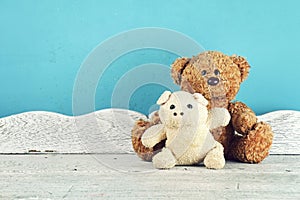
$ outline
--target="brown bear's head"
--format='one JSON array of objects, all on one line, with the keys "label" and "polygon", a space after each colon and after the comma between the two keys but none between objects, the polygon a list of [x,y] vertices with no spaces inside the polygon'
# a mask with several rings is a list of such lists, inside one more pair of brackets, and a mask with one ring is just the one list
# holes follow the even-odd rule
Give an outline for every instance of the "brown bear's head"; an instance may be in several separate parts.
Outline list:
[{"label": "brown bear's head", "polygon": [[182,90],[187,91],[191,93],[200,93],[205,96],[208,100],[214,101],[218,101],[218,99],[226,99],[226,101],[233,100],[239,90],[241,82],[243,82],[247,78],[249,71],[250,67],[248,63],[245,58],[236,55],[228,56],[220,52],[212,51],[207,51],[199,54],[191,58],[178,58],[172,65],[171,73],[174,80],[176,84],[180,85]]}]

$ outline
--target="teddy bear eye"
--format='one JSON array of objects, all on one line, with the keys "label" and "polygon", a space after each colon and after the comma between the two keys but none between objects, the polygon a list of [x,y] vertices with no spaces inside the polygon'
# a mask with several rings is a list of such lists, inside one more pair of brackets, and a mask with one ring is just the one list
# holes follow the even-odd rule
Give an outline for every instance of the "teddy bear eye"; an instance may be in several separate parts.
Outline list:
[{"label": "teddy bear eye", "polygon": [[189,105],[188,103],[187,108],[192,109],[193,107],[190,103]]},{"label": "teddy bear eye", "polygon": [[205,71],[204,69],[201,73],[202,76],[205,76],[207,73],[206,69]]},{"label": "teddy bear eye", "polygon": [[173,109],[175,109],[175,105],[172,104],[170,107],[171,111]]},{"label": "teddy bear eye", "polygon": [[220,73],[220,71],[216,69],[214,72],[215,75],[219,75]]}]

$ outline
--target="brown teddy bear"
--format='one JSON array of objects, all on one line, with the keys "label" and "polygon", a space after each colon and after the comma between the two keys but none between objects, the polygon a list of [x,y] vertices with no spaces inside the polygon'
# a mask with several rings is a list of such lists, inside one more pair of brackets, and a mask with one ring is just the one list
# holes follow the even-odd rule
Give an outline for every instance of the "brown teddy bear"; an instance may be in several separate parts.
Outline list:
[{"label": "brown teddy bear", "polygon": [[[231,116],[231,122],[225,127],[221,127],[211,130],[213,137],[223,145],[225,157],[227,159],[251,163],[258,163],[268,156],[273,138],[271,126],[264,122],[258,122],[254,112],[242,102],[231,102],[239,91],[240,85],[247,77],[249,72],[250,66],[245,58],[236,55],[228,56],[220,52],[212,51],[205,51],[191,58],[178,58],[172,65],[171,74],[176,84],[180,85],[181,89],[192,93],[196,92],[202,94],[209,102],[208,108],[218,107],[227,108]],[[156,112],[149,121],[138,120],[132,130],[132,142],[134,150],[137,152],[138,156],[145,160],[150,161],[154,155],[164,147],[165,141],[160,142],[152,148],[144,147],[140,139],[147,128],[161,122]]]}]

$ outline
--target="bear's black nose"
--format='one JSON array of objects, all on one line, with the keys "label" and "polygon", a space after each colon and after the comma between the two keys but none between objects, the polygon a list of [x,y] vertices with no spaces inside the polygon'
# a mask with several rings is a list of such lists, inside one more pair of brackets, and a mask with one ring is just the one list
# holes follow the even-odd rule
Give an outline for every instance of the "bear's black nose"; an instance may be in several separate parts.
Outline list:
[{"label": "bear's black nose", "polygon": [[215,77],[210,77],[212,78],[209,78],[207,82],[208,82],[209,85],[214,86],[218,84],[219,83],[219,79]]}]

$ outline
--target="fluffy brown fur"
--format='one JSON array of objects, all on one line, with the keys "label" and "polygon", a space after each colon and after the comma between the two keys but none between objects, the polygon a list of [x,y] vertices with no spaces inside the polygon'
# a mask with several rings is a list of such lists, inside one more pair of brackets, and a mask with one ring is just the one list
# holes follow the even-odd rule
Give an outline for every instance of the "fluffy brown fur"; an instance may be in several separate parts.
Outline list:
[{"label": "fluffy brown fur", "polygon": [[[242,102],[232,102],[239,90],[241,83],[248,77],[250,66],[245,58],[236,55],[228,56],[220,52],[212,51],[207,51],[191,58],[178,58],[172,65],[171,74],[176,84],[180,85],[181,89],[192,93],[197,92],[205,96],[210,102],[209,107],[222,107],[227,108],[231,115],[231,123],[226,127],[222,127],[212,130],[212,132],[216,140],[223,144],[226,159],[232,159],[244,162],[253,163],[259,163],[268,155],[273,139],[273,134],[270,126],[263,122],[257,122],[257,118],[254,112]],[[154,115],[153,119],[148,122],[141,120],[136,123],[132,131],[132,141],[134,149],[141,158],[145,160],[151,160],[152,156],[163,147],[164,143],[162,142],[153,148],[149,149],[143,146],[140,139],[145,130],[150,126],[155,124],[160,123],[158,116]]]}]

